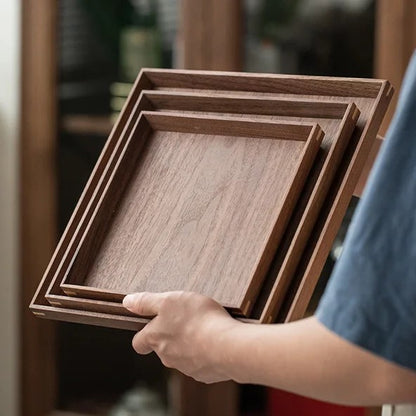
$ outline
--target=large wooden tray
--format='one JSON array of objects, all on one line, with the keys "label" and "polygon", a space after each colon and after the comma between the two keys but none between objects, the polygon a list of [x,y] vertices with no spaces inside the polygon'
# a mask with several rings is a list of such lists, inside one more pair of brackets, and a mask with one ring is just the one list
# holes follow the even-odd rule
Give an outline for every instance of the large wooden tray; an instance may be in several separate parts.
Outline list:
[{"label": "large wooden tray", "polygon": [[[241,95],[277,97],[290,99],[321,100],[331,99],[348,103],[355,102],[361,111],[357,126],[341,165],[317,224],[314,229],[312,243],[307,246],[306,254],[302,258],[302,267],[296,272],[296,282],[291,286],[290,295],[284,302],[285,312],[278,317],[279,321],[292,320],[301,316],[305,309],[350,199],[359,175],[391,97],[392,91],[388,82],[379,80],[247,74],[194,71],[143,70],[138,78],[126,104],[124,110],[103,150],[102,158],[109,159],[125,129],[129,116],[143,89],[194,91],[198,90],[215,95],[215,91],[222,92],[232,91]],[[96,167],[48,267],[31,304],[31,309],[39,316],[122,328],[135,329],[144,321],[138,318],[132,318],[128,321],[118,315],[81,311],[49,305],[45,298],[46,290],[65,252],[91,198],[96,182],[100,180],[102,173]]]},{"label": "large wooden tray", "polygon": [[320,146],[323,134],[317,125],[286,124],[267,121],[254,121],[202,116],[170,115],[166,113],[142,112],[135,125],[81,240],[62,279],[64,291],[95,299],[121,301],[126,294],[137,291],[161,292],[175,290],[190,290],[212,297],[224,306],[245,316],[249,313]]},{"label": "large wooden tray", "polygon": [[[317,101],[285,100],[265,97],[259,98],[225,96],[221,97],[208,97],[198,93],[189,93],[144,91],[140,99],[149,105],[138,105],[140,109],[149,108],[160,110],[176,108],[181,111],[204,109],[217,113],[221,110],[234,115],[244,111],[248,114],[252,112],[250,116],[259,118],[263,115],[268,115],[266,119],[310,122],[318,120],[325,133],[319,156],[308,179],[306,186],[303,190],[301,199],[285,233],[283,247],[277,251],[277,259],[285,259],[285,269],[275,267],[268,271],[266,285],[271,291],[269,298],[273,298],[273,302],[269,301],[260,317],[260,322],[271,322],[271,315],[277,311],[284,297],[287,288],[301,255],[335,173],[356,123],[359,113],[354,104],[339,103],[331,101]],[[81,298],[73,299],[74,294],[83,292],[73,285],[61,285],[72,297],[63,297],[55,281],[46,295],[51,304],[62,305],[96,311],[97,310],[111,312],[120,311],[120,305],[111,305],[111,303],[100,303],[94,310],[94,303]],[[259,309],[259,302],[256,302],[256,309]],[[261,303],[265,303],[265,299],[260,299]]]}]

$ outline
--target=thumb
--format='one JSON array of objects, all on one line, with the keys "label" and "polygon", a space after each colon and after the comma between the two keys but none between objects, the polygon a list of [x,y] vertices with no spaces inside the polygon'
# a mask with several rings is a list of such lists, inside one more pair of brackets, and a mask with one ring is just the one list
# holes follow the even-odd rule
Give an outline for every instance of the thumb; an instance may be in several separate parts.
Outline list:
[{"label": "thumb", "polygon": [[138,315],[151,317],[157,315],[159,312],[161,301],[167,296],[162,293],[157,293],[141,292],[139,293],[130,294],[124,297],[123,302],[123,306],[130,311]]}]

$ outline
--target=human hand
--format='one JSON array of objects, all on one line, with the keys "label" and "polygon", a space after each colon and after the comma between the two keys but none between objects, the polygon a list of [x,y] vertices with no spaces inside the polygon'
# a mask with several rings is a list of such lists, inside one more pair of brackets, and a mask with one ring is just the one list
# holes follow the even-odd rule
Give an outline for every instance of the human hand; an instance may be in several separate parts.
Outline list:
[{"label": "human hand", "polygon": [[156,316],[145,327],[134,336],[132,344],[136,352],[140,354],[147,354],[153,351],[157,354],[166,367],[177,369],[183,373],[205,383],[211,383],[230,379],[221,363],[229,361],[227,349],[221,346],[223,338],[230,337],[232,332],[240,323],[231,317],[220,305],[210,298],[191,292],[181,292],[149,293],[145,292],[128,295],[124,299],[123,304],[126,309],[141,316]]}]

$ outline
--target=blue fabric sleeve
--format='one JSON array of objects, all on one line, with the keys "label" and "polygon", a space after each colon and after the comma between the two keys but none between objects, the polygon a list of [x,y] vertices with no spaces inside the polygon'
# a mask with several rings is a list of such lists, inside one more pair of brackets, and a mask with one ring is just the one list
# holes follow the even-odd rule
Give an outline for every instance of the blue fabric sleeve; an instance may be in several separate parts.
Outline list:
[{"label": "blue fabric sleeve", "polygon": [[360,202],[347,235],[342,255],[336,265],[317,311],[317,317],[325,326],[345,339],[393,362],[416,371],[416,52],[410,63],[403,85],[397,110],[363,196]]}]

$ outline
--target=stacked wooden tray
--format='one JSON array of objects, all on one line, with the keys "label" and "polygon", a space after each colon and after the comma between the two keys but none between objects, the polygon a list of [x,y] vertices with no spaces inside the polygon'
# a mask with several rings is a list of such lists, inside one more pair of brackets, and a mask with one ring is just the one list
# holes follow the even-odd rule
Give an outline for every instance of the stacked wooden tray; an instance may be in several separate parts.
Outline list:
[{"label": "stacked wooden tray", "polygon": [[34,314],[47,318],[136,330],[146,324],[150,318],[134,316],[123,308],[121,302],[125,294],[138,291],[192,290],[213,297],[239,319],[255,323],[286,322],[302,317],[323,267],[391,97],[392,89],[387,81],[375,80],[215,72],[146,69],[141,71],[54,254],[30,306]]}]

